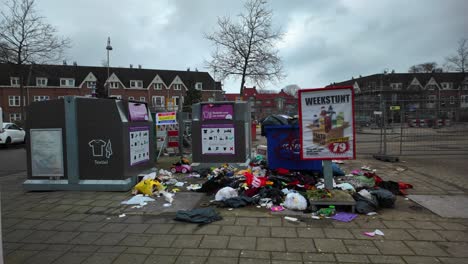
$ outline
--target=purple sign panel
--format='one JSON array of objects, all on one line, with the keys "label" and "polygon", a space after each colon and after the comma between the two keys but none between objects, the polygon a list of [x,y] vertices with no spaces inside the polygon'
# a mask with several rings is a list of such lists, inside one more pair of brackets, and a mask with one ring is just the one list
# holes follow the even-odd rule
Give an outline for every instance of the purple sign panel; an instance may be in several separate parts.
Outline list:
[{"label": "purple sign panel", "polygon": [[129,110],[130,121],[148,121],[149,117],[148,116],[148,112],[145,104],[141,103],[139,103],[129,102],[128,108]]},{"label": "purple sign panel", "polygon": [[202,154],[209,155],[235,155],[235,138],[234,134],[235,130],[233,124],[203,124],[201,128],[202,146]]},{"label": "purple sign panel", "polygon": [[202,120],[232,120],[233,118],[233,105],[231,104],[205,104],[203,105],[202,106]]}]

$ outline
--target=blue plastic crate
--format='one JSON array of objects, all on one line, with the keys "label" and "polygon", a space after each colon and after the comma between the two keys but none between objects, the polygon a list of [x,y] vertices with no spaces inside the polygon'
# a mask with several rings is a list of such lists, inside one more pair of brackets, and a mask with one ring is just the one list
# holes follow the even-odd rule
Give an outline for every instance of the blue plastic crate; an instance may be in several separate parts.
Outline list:
[{"label": "blue plastic crate", "polygon": [[300,138],[300,130],[298,125],[276,125],[274,126],[265,126],[265,130],[267,139],[268,153],[268,165],[270,169],[284,168],[291,170],[307,170],[322,173],[322,161],[318,160],[300,160],[300,149],[301,145]]}]

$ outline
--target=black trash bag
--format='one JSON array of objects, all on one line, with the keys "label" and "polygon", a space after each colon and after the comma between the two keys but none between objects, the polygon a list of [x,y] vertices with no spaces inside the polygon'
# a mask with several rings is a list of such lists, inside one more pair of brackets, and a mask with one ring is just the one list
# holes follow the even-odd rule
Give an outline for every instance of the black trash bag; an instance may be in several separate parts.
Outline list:
[{"label": "black trash bag", "polygon": [[286,116],[280,115],[270,115],[261,121],[261,136],[266,136],[265,130],[264,128],[265,126],[278,125],[288,125],[289,123],[288,119]]},{"label": "black trash bag", "polygon": [[254,198],[254,202],[258,204],[261,198],[270,198],[275,205],[280,205],[283,201],[284,194],[280,189],[274,188],[264,187],[252,198]]},{"label": "black trash bag", "polygon": [[366,214],[370,212],[374,212],[378,209],[378,205],[379,205],[376,199],[374,198],[370,200],[363,196],[357,193],[353,193],[352,196],[356,202],[356,211],[361,214]]},{"label": "black trash bag", "polygon": [[392,181],[383,181],[378,184],[379,188],[380,187],[390,191],[391,192],[395,195],[398,195],[400,192],[399,186],[398,182]]},{"label": "black trash bag", "polygon": [[175,220],[180,221],[193,223],[204,224],[213,223],[211,222],[222,220],[222,217],[212,208],[199,208],[185,211],[181,210],[177,211],[176,215]]},{"label": "black trash bag", "polygon": [[223,201],[224,207],[225,207],[235,208],[244,207],[253,203],[253,199],[251,197],[243,196],[237,196],[239,197],[235,197],[227,199]]},{"label": "black trash bag", "polygon": [[196,191],[205,193],[212,194],[216,193],[218,190],[222,188],[230,185],[233,181],[232,179],[226,176],[219,176],[208,180],[204,183],[203,183],[201,188]]},{"label": "black trash bag", "polygon": [[393,193],[388,190],[381,188],[379,189],[370,191],[371,194],[376,197],[377,200],[380,207],[387,208],[394,208],[395,206],[396,197]]}]

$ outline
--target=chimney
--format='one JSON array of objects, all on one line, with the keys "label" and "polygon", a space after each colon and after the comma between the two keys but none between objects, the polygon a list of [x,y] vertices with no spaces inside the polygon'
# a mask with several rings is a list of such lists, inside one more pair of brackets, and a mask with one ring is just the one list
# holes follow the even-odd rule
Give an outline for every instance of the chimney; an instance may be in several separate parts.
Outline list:
[{"label": "chimney", "polygon": [[195,71],[198,72],[198,68],[195,68]]},{"label": "chimney", "polygon": [[139,63],[138,68],[138,69],[142,69],[142,67]]},{"label": "chimney", "polygon": [[73,66],[77,66],[77,62],[75,61],[73,61]]},{"label": "chimney", "polygon": [[133,64],[130,64],[129,66],[132,70],[133,68]]},{"label": "chimney", "polygon": [[67,65],[67,61],[65,60],[63,60],[63,65]]},{"label": "chimney", "polygon": [[187,72],[190,72],[190,67],[188,67],[187,70]]}]

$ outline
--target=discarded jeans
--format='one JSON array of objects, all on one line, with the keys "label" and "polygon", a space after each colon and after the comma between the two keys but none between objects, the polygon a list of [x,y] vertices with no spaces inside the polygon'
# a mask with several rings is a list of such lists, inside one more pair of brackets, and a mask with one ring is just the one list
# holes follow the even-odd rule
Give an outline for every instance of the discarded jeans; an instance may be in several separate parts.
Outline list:
[{"label": "discarded jeans", "polygon": [[187,211],[179,210],[176,214],[175,220],[180,221],[195,223],[202,224],[207,224],[216,221],[222,220],[222,217],[212,208],[199,208]]},{"label": "discarded jeans", "polygon": [[235,197],[227,199],[223,201],[222,201],[225,207],[235,208],[244,207],[253,203],[253,199],[249,197],[245,196],[237,196],[239,197]]}]

